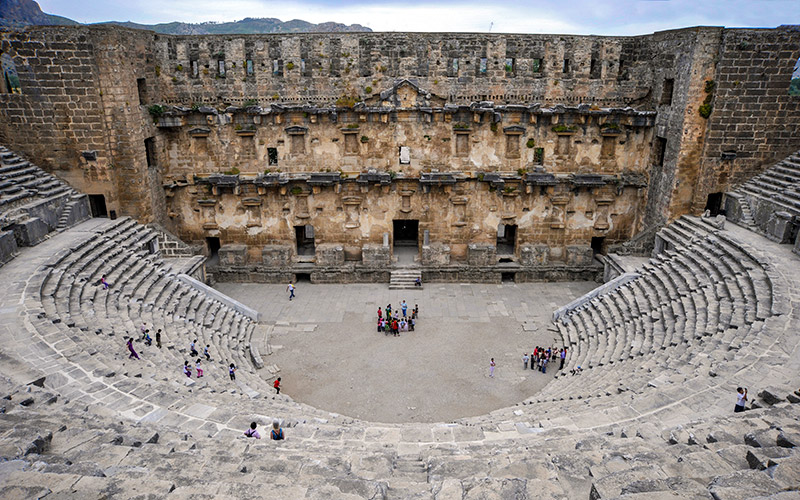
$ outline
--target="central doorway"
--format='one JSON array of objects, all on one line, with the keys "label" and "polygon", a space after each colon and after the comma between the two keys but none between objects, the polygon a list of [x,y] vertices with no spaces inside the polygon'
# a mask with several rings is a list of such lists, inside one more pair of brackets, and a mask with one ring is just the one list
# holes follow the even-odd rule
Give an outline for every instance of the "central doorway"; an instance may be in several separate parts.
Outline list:
[{"label": "central doorway", "polygon": [[306,224],[308,225],[294,226],[296,239],[297,251],[297,256],[314,256],[315,252],[314,229],[312,225]]},{"label": "central doorway", "polygon": [[393,220],[393,254],[397,259],[397,264],[413,264],[418,254],[419,220]]},{"label": "central doorway", "polygon": [[497,255],[514,255],[515,249],[517,226],[513,225],[499,224],[497,233],[496,250]]}]

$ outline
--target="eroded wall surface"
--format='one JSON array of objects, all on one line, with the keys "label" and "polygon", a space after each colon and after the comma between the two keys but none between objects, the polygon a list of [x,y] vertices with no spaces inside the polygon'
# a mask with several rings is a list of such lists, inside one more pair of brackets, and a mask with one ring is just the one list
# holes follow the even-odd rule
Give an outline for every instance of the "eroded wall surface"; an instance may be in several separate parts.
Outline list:
[{"label": "eroded wall surface", "polygon": [[195,245],[217,237],[232,265],[283,267],[298,263],[295,226],[313,226],[316,263],[385,262],[384,241],[391,248],[393,219],[419,220],[419,258],[435,268],[461,263],[496,263],[501,226],[514,226],[513,264],[528,266],[591,260],[587,249],[625,240],[685,213],[702,211],[708,194],[724,191],[800,145],[797,129],[798,98],[787,95],[792,69],[800,51],[800,34],[789,26],[771,30],[690,28],[631,37],[553,35],[364,33],[196,36],[170,36],[113,27],[50,27],[0,32],[0,53],[11,56],[20,77],[21,94],[0,93],[0,140],[90,194],[104,194],[109,210],[162,224]]}]

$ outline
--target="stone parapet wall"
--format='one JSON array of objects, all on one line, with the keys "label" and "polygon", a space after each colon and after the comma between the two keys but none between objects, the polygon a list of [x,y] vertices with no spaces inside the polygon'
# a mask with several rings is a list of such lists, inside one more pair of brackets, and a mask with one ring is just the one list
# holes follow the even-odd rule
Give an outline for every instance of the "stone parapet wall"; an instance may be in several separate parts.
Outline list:
[{"label": "stone parapet wall", "polygon": [[[444,282],[501,283],[505,278],[518,282],[586,281],[602,281],[603,267],[598,263],[579,266],[553,265],[534,268],[516,266],[422,265],[417,268],[422,274],[422,282]],[[379,269],[359,263],[347,263],[340,266],[300,266],[278,269],[255,265],[241,266],[219,266],[214,271],[214,282],[267,283],[285,283],[297,281],[298,275],[307,276],[311,283],[389,283],[391,271],[387,268]]]}]

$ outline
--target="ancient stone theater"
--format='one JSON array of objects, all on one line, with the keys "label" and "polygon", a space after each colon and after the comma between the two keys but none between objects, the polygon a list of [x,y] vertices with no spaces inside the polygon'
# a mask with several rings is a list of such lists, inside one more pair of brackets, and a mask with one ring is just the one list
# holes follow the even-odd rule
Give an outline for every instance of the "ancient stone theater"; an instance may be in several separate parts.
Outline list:
[{"label": "ancient stone theater", "polygon": [[[109,25],[0,29],[0,498],[794,499],[800,493],[800,96],[790,94],[794,67],[800,55],[800,29],[693,27],[638,36],[494,34],[493,33],[308,33],[270,35],[166,35]],[[368,357],[375,340],[373,310],[404,298],[424,302],[418,331],[426,321],[457,322],[465,331],[494,324],[519,336],[547,334],[542,344],[555,349],[546,380],[537,390],[459,418],[397,418],[380,422],[292,397],[304,368],[291,368],[282,356],[304,335],[321,335],[363,321],[373,338],[347,348],[345,356]],[[520,383],[523,350],[501,341],[480,352],[480,362],[464,354],[464,390],[488,400],[498,387]],[[400,390],[368,383],[352,390],[367,398]],[[562,303],[533,287],[563,283]],[[264,440],[244,437],[251,422],[257,423]],[[300,283],[294,303],[283,292],[288,283]],[[283,428],[287,439],[271,441],[272,424]],[[298,301],[315,296],[318,317]],[[489,356],[498,359],[498,376],[489,379]],[[273,388],[280,375],[289,389],[279,394]],[[434,305],[439,296],[451,297],[449,308]],[[451,337],[457,357],[466,343]],[[403,403],[403,411],[417,411],[417,402]],[[271,296],[258,304],[256,288]],[[395,342],[413,342],[410,331]]]}]

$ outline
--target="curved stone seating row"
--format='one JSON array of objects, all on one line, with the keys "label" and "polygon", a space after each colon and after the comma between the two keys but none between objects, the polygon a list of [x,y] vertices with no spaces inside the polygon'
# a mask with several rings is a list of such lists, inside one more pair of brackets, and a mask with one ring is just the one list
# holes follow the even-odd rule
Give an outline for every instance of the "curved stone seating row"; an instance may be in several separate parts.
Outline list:
[{"label": "curved stone seating row", "polygon": [[616,499],[660,498],[733,500],[744,498],[794,498],[800,488],[796,473],[800,458],[800,426],[797,422],[798,410],[788,403],[733,416],[705,418],[676,427],[643,422],[585,430],[527,428],[527,433],[493,425],[460,428],[417,424],[372,425],[355,422],[334,425],[324,422],[285,422],[286,441],[254,440],[240,436],[251,419],[261,423],[262,435],[267,433],[263,416],[242,413],[227,430],[211,438],[201,429],[180,432],[161,424],[123,422],[94,405],[88,412],[78,402],[65,403],[46,390],[34,387],[10,392],[2,404],[5,415],[0,421],[0,454],[4,459],[0,498],[40,498],[46,495],[91,498],[110,496],[174,498],[297,498],[390,499],[571,498]]},{"label": "curved stone seating row", "polygon": [[0,145],[0,215],[33,200],[51,197],[65,193],[75,193],[71,187],[59,179],[18,156]]},{"label": "curved stone seating row", "polygon": [[771,200],[780,205],[782,209],[789,211],[795,215],[800,215],[800,154],[796,153],[779,162],[761,174],[750,179],[737,189],[738,191],[766,198]]},{"label": "curved stone seating row", "polygon": [[[557,323],[565,345],[569,346],[569,356],[564,371],[536,397],[537,401],[572,399],[615,394],[623,390],[641,391],[656,378],[674,374],[678,368],[691,367],[689,373],[702,378],[710,370],[723,375],[742,348],[748,346],[764,329],[765,321],[772,316],[772,282],[762,262],[744,247],[695,218],[684,217],[664,229],[659,235],[667,244],[667,249],[639,269],[640,277],[609,293],[599,296],[568,316],[566,324]],[[578,376],[569,373],[579,366],[584,370]]]},{"label": "curved stone seating row", "polygon": [[[46,317],[68,337],[82,336],[92,340],[91,345],[97,349],[96,360],[106,360],[107,369],[114,371],[125,354],[124,336],[141,337],[140,328],[145,323],[154,338],[156,329],[162,329],[163,355],[159,365],[151,368],[157,372],[180,380],[183,361],[188,359],[188,348],[191,341],[197,338],[197,349],[210,343],[214,364],[205,367],[207,375],[216,372],[216,382],[227,382],[227,365],[232,362],[238,366],[237,381],[254,386],[265,385],[255,373],[246,356],[245,345],[249,344],[254,325],[249,319],[178,281],[157,255],[151,252],[156,233],[125,217],[111,224],[108,229],[55,256],[49,264],[49,270],[42,278],[40,289],[41,302]],[[159,350],[154,346],[146,348],[137,341],[137,347],[145,358]],[[99,282],[103,274],[112,286],[105,291]]]}]

